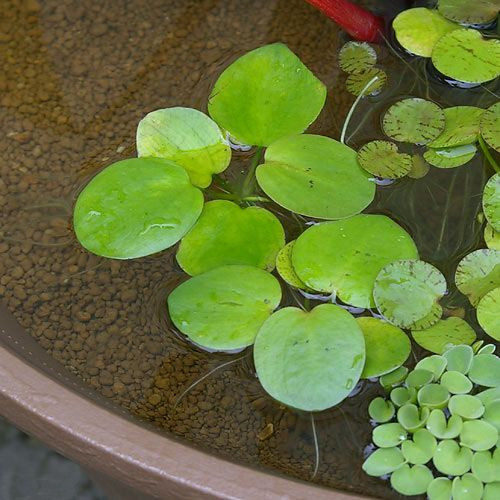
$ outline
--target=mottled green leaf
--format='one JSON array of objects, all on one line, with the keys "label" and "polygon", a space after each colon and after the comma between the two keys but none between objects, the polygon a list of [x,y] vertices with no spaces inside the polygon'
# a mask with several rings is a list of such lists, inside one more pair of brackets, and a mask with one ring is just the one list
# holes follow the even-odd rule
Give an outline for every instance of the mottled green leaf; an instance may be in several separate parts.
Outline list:
[{"label": "mottled green leaf", "polygon": [[490,146],[498,152],[500,152],[500,102],[497,102],[487,109],[482,115],[480,123],[480,131],[483,138],[488,144]]},{"label": "mottled green leaf", "polygon": [[363,72],[372,67],[377,62],[377,54],[372,46],[365,42],[349,41],[343,45],[339,52],[339,65],[342,70],[347,73],[358,73]]},{"label": "mottled green leaf", "polygon": [[477,307],[477,318],[480,325],[487,334],[496,340],[500,342],[500,287],[497,287],[486,294],[480,301]]},{"label": "mottled green leaf", "polygon": [[372,141],[362,146],[358,152],[357,158],[359,163],[365,170],[374,175],[383,178],[388,178],[393,179],[403,177],[409,173],[412,168],[412,157],[404,153],[399,153],[396,145],[388,141]]}]

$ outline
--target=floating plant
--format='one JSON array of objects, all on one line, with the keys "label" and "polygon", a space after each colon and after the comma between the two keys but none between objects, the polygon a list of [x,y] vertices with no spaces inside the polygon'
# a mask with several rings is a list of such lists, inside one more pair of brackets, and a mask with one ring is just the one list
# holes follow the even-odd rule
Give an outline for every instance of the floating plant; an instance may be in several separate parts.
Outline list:
[{"label": "floating plant", "polygon": [[473,4],[468,0],[438,0],[437,9],[446,18],[461,24],[468,25],[486,25],[495,21],[498,15],[500,8],[500,2],[497,0],[476,0]]},{"label": "floating plant", "polygon": [[297,275],[293,267],[292,258],[293,247],[295,243],[295,239],[285,245],[279,252],[276,258],[276,268],[279,274],[286,283],[295,288],[306,290],[308,288]]},{"label": "floating plant", "polygon": [[430,148],[425,151],[423,156],[426,161],[432,165],[439,168],[454,168],[465,164],[472,160],[476,154],[477,150],[476,146],[472,144],[465,145],[438,149]]},{"label": "floating plant", "polygon": [[500,173],[495,173],[488,181],[484,189],[483,198],[483,208],[485,216],[492,228],[496,231],[500,231]]},{"label": "floating plant", "polygon": [[375,49],[370,44],[363,42],[350,41],[343,45],[339,52],[339,67],[345,72],[351,74],[364,72],[374,66],[377,61],[377,55]]},{"label": "floating plant", "polygon": [[379,68],[372,67],[362,72],[349,74],[346,80],[346,88],[353,95],[358,96],[362,94],[369,95],[375,95],[379,93],[387,82],[387,74]]},{"label": "floating plant", "polygon": [[485,227],[484,232],[484,236],[485,242],[488,248],[494,249],[496,250],[500,250],[500,232],[496,231],[488,222]]},{"label": "floating plant", "polygon": [[483,138],[487,144],[498,152],[500,152],[500,103],[496,103],[483,112],[480,122],[480,131]]},{"label": "floating plant", "polygon": [[486,333],[499,342],[500,340],[500,287],[497,287],[484,295],[480,300],[477,306],[477,318],[480,325]]},{"label": "floating plant", "polygon": [[419,98],[408,98],[397,102],[390,107],[384,115],[382,125],[385,134],[396,141],[413,143],[418,144],[426,144],[437,138],[443,131],[445,127],[445,116],[443,110],[436,104],[430,101]]},{"label": "floating plant", "polygon": [[399,152],[395,144],[388,141],[383,141],[377,140],[368,143],[361,147],[358,153],[357,159],[359,163],[365,170],[374,175],[383,178],[393,179],[403,177],[411,171],[412,167],[412,157],[407,154]]},{"label": "floating plant", "polygon": [[396,38],[402,47],[412,54],[425,57],[430,57],[435,44],[442,36],[451,31],[456,30],[459,26],[443,17],[438,11],[422,7],[402,11],[395,18],[392,25],[395,32]]}]

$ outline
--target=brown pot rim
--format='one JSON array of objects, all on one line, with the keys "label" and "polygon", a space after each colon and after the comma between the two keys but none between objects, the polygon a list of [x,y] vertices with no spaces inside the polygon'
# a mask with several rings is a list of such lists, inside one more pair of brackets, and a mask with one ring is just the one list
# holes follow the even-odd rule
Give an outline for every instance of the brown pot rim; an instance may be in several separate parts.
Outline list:
[{"label": "brown pot rim", "polygon": [[[65,456],[79,463],[83,466],[156,498],[223,498],[301,499],[305,498],[351,500],[356,497],[347,493],[323,488],[235,463],[158,434],[110,411],[64,386],[45,374],[0,344],[0,414],[28,433],[38,438]],[[0,327],[2,336],[7,334],[5,328]]]}]

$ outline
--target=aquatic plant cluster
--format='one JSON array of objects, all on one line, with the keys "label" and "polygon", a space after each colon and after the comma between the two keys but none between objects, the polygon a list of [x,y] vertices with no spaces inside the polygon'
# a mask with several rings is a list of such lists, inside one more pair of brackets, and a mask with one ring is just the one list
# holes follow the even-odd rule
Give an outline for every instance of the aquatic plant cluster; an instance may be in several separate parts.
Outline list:
[{"label": "aquatic plant cluster", "polygon": [[363,465],[363,471],[372,476],[389,476],[392,487],[403,495],[418,495],[426,493],[430,500],[453,500],[497,499],[500,494],[500,450],[498,446],[500,427],[500,360],[494,353],[496,347],[491,344],[485,345],[480,341],[471,346],[463,345],[451,347],[441,355],[432,355],[420,360],[411,372],[402,366],[398,371],[380,378],[380,382],[390,398],[377,397],[370,403],[368,411],[374,425],[372,440],[377,449],[370,454]]},{"label": "aquatic plant cluster", "polygon": [[[494,173],[483,189],[486,247],[464,256],[456,270],[454,284],[477,310],[477,321],[488,336],[500,341],[500,170],[489,147],[500,153],[500,102],[486,109],[470,106],[443,108],[430,100],[410,96],[393,103],[382,116],[381,131],[389,140],[370,141],[356,151],[345,144],[346,129],[355,107],[364,96],[381,91],[388,76],[377,66],[377,52],[367,43],[349,42],[340,50],[339,64],[347,74],[347,87],[357,97],[338,140],[304,132],[320,113],[326,101],[326,87],[284,44],[276,43],[253,50],[229,65],[217,79],[208,101],[208,115],[195,109],[177,107],[152,111],[141,120],[137,129],[137,157],[109,165],[92,179],[79,195],[74,208],[74,230],[81,245],[94,254],[113,259],[134,259],[157,253],[178,244],[175,260],[189,277],[167,296],[170,321],[192,343],[209,351],[238,352],[252,345],[256,373],[263,388],[276,400],[295,409],[314,412],[334,407],[350,394],[360,379],[377,379],[390,391],[390,402],[379,398],[370,405],[370,416],[381,425],[374,430],[374,443],[381,448],[367,459],[364,468],[371,475],[391,474],[392,486],[402,493],[431,489],[459,498],[463,489],[491,491],[496,487],[488,474],[498,460],[497,452],[487,456],[498,439],[500,361],[490,346],[479,347],[473,327],[460,317],[444,317],[441,301],[450,286],[439,269],[420,259],[418,249],[409,233],[387,215],[361,213],[373,202],[379,182],[404,177],[423,178],[430,168],[455,168],[470,161],[480,149]],[[467,44],[476,61],[489,50],[487,69],[459,60],[478,84],[500,75],[500,41],[486,39],[475,29],[462,27],[441,1],[439,10],[410,9],[394,20],[395,35],[404,48],[422,57],[431,57],[437,68],[451,78],[466,76],[447,69],[446,44]],[[469,469],[454,474],[433,465],[443,473],[462,477],[452,480],[434,479],[425,464],[432,459],[440,462],[471,453]],[[244,177],[237,184],[221,176],[231,163],[233,149],[252,150],[254,155]],[[308,228],[289,242],[277,213],[283,210],[306,223]],[[411,352],[411,339],[435,355],[422,359],[411,373],[403,366]],[[294,306],[280,307],[285,290],[304,298]],[[426,145],[423,157],[399,151],[406,144]],[[493,396],[486,403],[478,393],[479,386],[491,387]],[[495,442],[483,450],[472,447],[486,435]],[[481,403],[484,411],[471,416],[462,413]],[[421,39],[421,25],[434,31]],[[445,431],[452,425],[459,432],[452,436]],[[310,309],[310,300],[322,303]],[[397,413],[398,422],[388,423]]]}]

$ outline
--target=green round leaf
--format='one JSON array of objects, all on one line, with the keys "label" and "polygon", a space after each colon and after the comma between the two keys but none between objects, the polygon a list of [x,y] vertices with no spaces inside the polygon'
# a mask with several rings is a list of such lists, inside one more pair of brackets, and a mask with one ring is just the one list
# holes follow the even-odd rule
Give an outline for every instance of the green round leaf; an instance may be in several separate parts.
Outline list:
[{"label": "green round leaf", "polygon": [[428,329],[433,325],[442,317],[443,311],[442,307],[436,302],[432,307],[428,315],[412,324],[411,329],[416,331]]},{"label": "green round leaf", "polygon": [[143,158],[122,160],[109,166],[95,176],[87,185],[79,195],[75,205],[73,222],[77,239],[90,252],[105,257],[119,259],[138,258],[161,251],[175,244],[195,223],[202,210],[203,198],[201,191],[191,185],[188,175],[182,167],[163,159]]},{"label": "green round leaf", "polygon": [[348,396],[360,378],[365,359],[365,349],[363,335],[353,316],[338,306],[331,304],[323,304],[308,312],[292,307],[282,309],[275,313],[264,323],[257,336],[254,347],[254,357],[257,374],[264,389],[277,400],[294,408],[311,411],[319,411],[334,406]]},{"label": "green round leaf", "polygon": [[461,432],[463,424],[462,418],[458,415],[451,415],[447,421],[446,417],[444,413],[441,409],[433,409],[426,423],[427,428],[437,439],[452,439],[457,437]]},{"label": "green round leaf", "polygon": [[362,373],[361,378],[367,378],[376,377],[390,372],[403,364],[407,359],[410,353],[411,349],[410,341],[408,337],[402,330],[379,319],[371,317],[361,317],[356,320],[364,335],[366,350],[366,362]]},{"label": "green round leaf", "polygon": [[471,366],[473,361],[474,353],[472,349],[469,345],[457,345],[449,348],[445,351],[443,355],[447,360],[447,371],[457,371],[463,374],[467,374]]},{"label": "green round leaf", "polygon": [[450,479],[443,477],[436,477],[429,485],[427,491],[427,495],[430,500],[451,500],[452,482]]},{"label": "green round leaf", "polygon": [[439,321],[428,329],[420,330],[412,330],[412,336],[416,343],[428,351],[439,354],[443,354],[451,345],[470,344],[476,339],[476,335],[473,329],[463,319],[456,317],[451,317]]},{"label": "green round leaf", "polygon": [[446,76],[462,82],[471,83],[482,83],[496,78],[500,73],[500,41],[493,39],[487,40],[482,37],[481,33],[473,29],[458,29],[450,32],[441,37],[434,46],[432,52],[432,62],[436,69]]},{"label": "green round leaf", "polygon": [[279,274],[286,283],[295,288],[304,289],[309,289],[300,279],[297,275],[293,267],[292,262],[292,253],[295,240],[293,240],[285,245],[279,252],[276,258],[276,268]]},{"label": "green round leaf", "polygon": [[169,160],[183,167],[188,173],[193,185],[204,188],[211,184],[212,174],[223,172],[230,163],[231,151],[225,140],[219,127],[205,114],[195,109],[178,107],[155,110],[148,114],[139,122],[136,139],[138,156],[162,158]]},{"label": "green round leaf", "polygon": [[369,405],[368,410],[369,415],[371,419],[378,423],[384,423],[390,421],[393,417],[395,413],[395,408],[391,401],[388,401],[381,397],[377,397],[372,400]]},{"label": "green round leaf", "polygon": [[393,179],[403,177],[409,173],[412,167],[412,157],[404,153],[399,153],[396,145],[388,141],[375,140],[365,144],[358,152],[357,158],[359,163],[365,170],[374,175],[383,178]]},{"label": "green round leaf", "polygon": [[349,73],[360,73],[372,67],[377,62],[377,55],[372,46],[365,42],[350,41],[343,45],[339,52],[339,65],[342,71]]},{"label": "green round leaf", "polygon": [[419,179],[425,177],[429,171],[430,167],[428,163],[424,160],[422,156],[418,154],[414,154],[412,157],[412,166],[410,172],[406,175],[413,179]]},{"label": "green round leaf", "polygon": [[445,407],[450,397],[450,394],[446,387],[440,384],[427,384],[421,388],[418,392],[417,400],[420,406],[424,406],[428,407],[432,409],[440,409]]},{"label": "green round leaf", "polygon": [[253,206],[243,209],[234,203],[224,200],[215,200],[205,204],[201,215],[197,222],[182,240],[177,253],[177,261],[184,271],[191,275],[196,275],[221,266],[236,264],[254,266],[270,271],[274,269],[277,253],[285,244],[284,231],[280,222],[272,213],[262,208]]},{"label": "green round leaf", "polygon": [[477,318],[480,325],[486,333],[496,340],[500,342],[500,287],[497,287],[486,294],[480,301],[477,307]]},{"label": "green round leaf", "polygon": [[362,466],[362,467],[366,474],[377,477],[392,473],[394,471],[404,464],[404,458],[399,448],[394,447],[392,448],[381,448],[374,451],[365,461]]},{"label": "green round leaf", "polygon": [[452,484],[452,494],[453,500],[481,500],[483,492],[483,485],[480,480],[476,478],[473,474],[467,473],[460,477],[454,477]]},{"label": "green round leaf", "polygon": [[349,74],[346,80],[346,87],[349,92],[355,96],[364,95],[376,95],[382,90],[387,80],[387,74],[382,70],[378,68],[370,68],[362,72]]},{"label": "green round leaf", "polygon": [[478,348],[477,354],[491,354],[495,353],[496,347],[494,344],[487,344],[485,345],[479,349]]},{"label": "green round leaf", "polygon": [[473,386],[472,383],[465,375],[458,371],[447,371],[442,377],[440,382],[450,393],[455,394],[466,394],[471,391]]},{"label": "green round leaf", "polygon": [[462,293],[468,297],[472,305],[477,306],[480,299],[490,291],[500,286],[500,251],[491,249],[479,249],[469,254],[461,260],[457,268],[455,276],[455,280],[457,287]]},{"label": "green round leaf", "polygon": [[430,57],[432,53],[432,49],[436,42],[445,34],[460,27],[446,19],[435,10],[419,7],[405,10],[398,14],[393,22],[393,27],[397,40],[404,49],[413,54],[425,57]]},{"label": "green round leaf", "polygon": [[227,67],[217,80],[209,98],[208,109],[211,117],[237,141],[244,144],[266,146],[283,137],[303,132],[316,118],[323,107],[326,97],[326,88],[285,44],[276,43],[258,48],[245,54]]},{"label": "green round leaf", "polygon": [[405,463],[404,465],[394,471],[390,478],[391,486],[398,492],[404,495],[419,495],[425,493],[429,485],[433,479],[433,475],[429,468],[424,465],[415,465],[411,467]]},{"label": "green round leaf", "polygon": [[362,214],[340,221],[323,223],[308,228],[296,241],[292,255],[293,266],[300,279],[312,289],[328,293],[335,292],[342,301],[357,307],[374,307],[372,293],[375,279],[382,268],[393,260],[418,258],[417,250],[411,237],[398,225],[386,216],[380,215],[366,215]]},{"label": "green round leaf", "polygon": [[485,405],[485,412],[483,415],[483,419],[492,425],[494,425],[500,433],[500,400],[495,400]]},{"label": "green round leaf", "polygon": [[402,406],[398,409],[397,415],[397,419],[400,424],[409,432],[413,433],[424,426],[430,414],[430,410],[426,407],[420,408],[415,405],[411,403],[409,403]]},{"label": "green round leaf", "polygon": [[474,357],[471,368],[468,375],[472,382],[479,385],[487,387],[496,387],[500,386],[500,358],[493,354],[479,354]]},{"label": "green round leaf", "polygon": [[473,350],[474,354],[478,353],[479,351],[482,347],[484,343],[484,341],[482,340],[476,340],[471,346]]},{"label": "green round leaf", "polygon": [[498,152],[500,152],[500,102],[497,102],[488,108],[482,115],[480,123],[480,131],[483,138],[487,143],[490,146]]},{"label": "green round leaf", "polygon": [[384,389],[389,390],[398,385],[402,383],[405,379],[409,369],[403,366],[400,367],[393,371],[380,377],[379,381]]},{"label": "green round leaf", "polygon": [[443,110],[436,104],[421,98],[412,97],[398,101],[388,109],[383,118],[382,126],[385,134],[397,141],[419,144],[426,144],[435,139],[441,134],[445,127],[445,116]]},{"label": "green round leaf", "polygon": [[452,415],[457,415],[464,419],[476,419],[481,417],[484,412],[484,405],[480,399],[471,395],[453,395],[450,399],[448,407]]},{"label": "green round leaf", "polygon": [[439,442],[435,451],[433,459],[433,463],[437,470],[445,475],[456,476],[462,475],[469,471],[471,467],[473,453],[469,448],[460,446],[455,440],[444,440]]},{"label": "green round leaf", "polygon": [[277,203],[288,210],[304,215],[324,219],[341,219],[359,213],[372,202],[375,192],[375,185],[357,163],[355,151],[343,144],[327,137],[306,134],[286,137],[272,144],[266,151],[264,164],[257,167],[256,176],[259,184],[265,193]]},{"label": "green round leaf", "polygon": [[445,357],[440,355],[431,355],[422,359],[416,364],[415,369],[421,369],[429,371],[433,373],[434,377],[434,381],[438,381],[446,368],[447,364],[447,361]]},{"label": "green round leaf", "polygon": [[473,420],[464,422],[462,430],[460,434],[460,445],[468,447],[475,451],[485,451],[495,446],[498,440],[498,431],[495,426],[483,420]]},{"label": "green round leaf", "polygon": [[412,388],[418,389],[422,387],[427,384],[431,383],[434,378],[433,372],[423,369],[415,369],[409,373],[406,379],[405,384],[408,388],[414,387]]},{"label": "green round leaf", "polygon": [[497,448],[493,451],[482,451],[474,453],[472,461],[472,472],[478,479],[484,483],[490,483],[500,479],[500,448]]},{"label": "green round leaf", "polygon": [[486,484],[484,487],[484,491],[483,495],[482,500],[497,500],[500,496],[500,481],[496,481],[496,482]]},{"label": "green round leaf", "polygon": [[479,134],[480,122],[484,110],[480,108],[472,106],[455,106],[443,110],[445,117],[445,128],[441,134],[434,140],[427,145],[432,148],[449,148],[462,145],[468,145],[476,142]]},{"label": "green round leaf", "polygon": [[400,260],[389,263],[381,270],[374,283],[373,295],[376,306],[382,315],[390,322],[397,326],[404,328],[411,328],[416,322],[425,318],[434,323],[439,320],[441,313],[432,320],[428,315],[433,311],[433,307],[444,294],[447,288],[445,279],[441,272],[430,264],[417,260]]},{"label": "green round leaf", "polygon": [[476,395],[483,403],[484,406],[486,407],[491,403],[497,400],[500,400],[500,385],[493,388],[484,390]]},{"label": "green round leaf", "polygon": [[499,0],[475,0],[473,4],[468,0],[438,0],[438,10],[445,18],[462,24],[471,25],[476,25],[487,24],[494,21],[497,17],[500,6]]},{"label": "green round leaf", "polygon": [[[397,446],[403,442],[407,437],[407,431],[398,423],[387,423],[382,425],[377,426],[373,431],[372,436],[373,443],[377,446],[381,448],[389,448]],[[403,452],[404,455],[404,449]]]},{"label": "green round leaf", "polygon": [[434,436],[426,429],[420,429],[414,433],[412,439],[403,441],[401,447],[403,455],[408,463],[413,464],[418,464],[423,465],[431,460],[437,446],[437,442]]},{"label": "green round leaf", "polygon": [[458,146],[448,148],[436,149],[430,148],[425,151],[423,156],[428,163],[438,168],[454,168],[465,164],[474,158],[477,151],[476,145],[471,144]]},{"label": "green round leaf", "polygon": [[391,390],[390,397],[395,406],[400,407],[406,404],[411,403],[416,403],[417,399],[417,392],[415,388],[411,387],[410,388],[404,387],[397,387]]},{"label": "green round leaf", "polygon": [[500,232],[495,230],[490,224],[486,224],[484,232],[484,237],[487,247],[491,249],[500,250]]},{"label": "green round leaf", "polygon": [[194,277],[182,283],[168,296],[168,306],[171,318],[176,327],[193,341],[206,348],[218,350],[232,350],[242,348],[252,344],[261,326],[281,301],[281,288],[275,277],[260,269],[248,266],[235,265],[220,267]]},{"label": "green round leaf", "polygon": [[496,231],[500,231],[500,173],[497,173],[490,178],[485,186],[483,196],[483,208],[486,219]]}]

